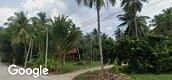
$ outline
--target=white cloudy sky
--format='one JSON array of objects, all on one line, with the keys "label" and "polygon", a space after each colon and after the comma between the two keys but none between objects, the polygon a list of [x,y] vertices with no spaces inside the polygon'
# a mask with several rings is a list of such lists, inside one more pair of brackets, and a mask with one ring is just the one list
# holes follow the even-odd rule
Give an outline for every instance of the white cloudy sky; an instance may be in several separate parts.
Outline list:
[{"label": "white cloudy sky", "polygon": [[[60,14],[64,14],[68,16],[70,16],[68,17],[74,20],[74,21],[81,29],[84,33],[87,32],[91,31],[94,28],[96,28],[96,13],[95,9],[90,9],[86,7],[82,6],[79,7],[76,3],[75,0],[0,0],[0,26],[3,26],[3,23],[6,22],[6,19],[11,16],[12,16],[14,12],[16,12],[23,11],[28,12],[28,17],[30,17],[35,16],[38,12],[43,11],[41,12],[46,12],[50,17],[57,16]],[[116,26],[120,23],[116,17],[117,15],[122,13],[120,6],[120,0],[118,0],[116,6],[112,7],[108,7],[102,8],[101,13],[102,14],[104,14],[101,17],[102,22],[101,27],[102,25],[102,31],[106,33],[111,36],[116,28]],[[159,14],[162,10],[163,9],[169,8],[171,6],[172,8],[172,0],[149,0],[149,3],[145,3],[142,12],[139,14],[152,17],[155,15]]]}]

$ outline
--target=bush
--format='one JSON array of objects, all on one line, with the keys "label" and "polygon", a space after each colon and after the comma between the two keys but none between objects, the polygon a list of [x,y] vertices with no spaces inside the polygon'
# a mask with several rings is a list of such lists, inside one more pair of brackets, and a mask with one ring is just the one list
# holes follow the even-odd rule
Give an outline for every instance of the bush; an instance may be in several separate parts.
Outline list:
[{"label": "bush", "polygon": [[172,70],[172,57],[168,57],[170,58],[166,58],[158,60],[158,63],[156,67],[156,71],[159,73],[164,72],[171,72]]},{"label": "bush", "polygon": [[29,63],[27,63],[29,67],[39,67],[40,65],[44,66],[44,60],[45,62],[43,53],[38,53],[38,57],[35,58],[29,61],[27,62]]},{"label": "bush", "polygon": [[170,57],[170,51],[167,45],[168,43],[167,39],[165,37],[159,36],[149,36],[144,39],[137,41],[139,40],[124,39],[120,40],[117,44],[115,50],[116,51],[118,64],[127,63],[128,63],[127,71],[125,72],[134,73],[148,73],[163,72],[167,72],[172,71],[171,69],[172,59],[168,57]]},{"label": "bush", "polygon": [[49,58],[47,62],[47,67],[49,70],[50,71],[56,71],[58,63],[56,59],[52,58]]},{"label": "bush", "polygon": [[119,74],[121,72],[120,69],[122,67],[114,65],[110,70],[110,72],[117,74]]},{"label": "bush", "polygon": [[[38,53],[38,57],[34,59],[32,59],[32,60],[28,62],[28,66],[31,67],[39,67],[40,65],[45,66],[45,61],[44,54],[42,53]],[[51,56],[47,59],[47,69],[48,67],[49,71],[54,72],[58,69],[57,68],[58,63],[55,57]]]},{"label": "bush", "polygon": [[77,65],[84,65],[86,63],[84,61],[80,61],[75,64]]}]

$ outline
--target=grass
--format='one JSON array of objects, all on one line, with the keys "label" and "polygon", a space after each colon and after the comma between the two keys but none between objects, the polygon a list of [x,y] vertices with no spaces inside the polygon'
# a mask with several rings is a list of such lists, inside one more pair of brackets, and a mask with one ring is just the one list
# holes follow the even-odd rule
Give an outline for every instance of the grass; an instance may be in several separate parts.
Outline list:
[{"label": "grass", "polygon": [[78,62],[67,62],[62,66],[60,66],[60,72],[59,70],[58,74],[62,74],[76,71],[80,70],[85,69],[96,67],[100,66],[100,64],[97,60],[97,62],[91,62],[83,64],[78,65]]},{"label": "grass", "polygon": [[[128,75],[131,77],[135,77],[135,79],[129,79],[132,80],[172,80],[172,73],[170,74],[171,73],[167,74],[158,74],[160,75],[156,74],[137,74],[130,76],[132,75]],[[95,77],[95,75],[96,75],[101,71],[95,71],[93,72],[88,72],[80,75],[74,78],[73,80],[95,80],[97,79],[93,79],[91,78]]]},{"label": "grass", "polygon": [[172,80],[172,74],[162,74],[158,75],[154,74],[136,74],[135,76],[137,80]]}]

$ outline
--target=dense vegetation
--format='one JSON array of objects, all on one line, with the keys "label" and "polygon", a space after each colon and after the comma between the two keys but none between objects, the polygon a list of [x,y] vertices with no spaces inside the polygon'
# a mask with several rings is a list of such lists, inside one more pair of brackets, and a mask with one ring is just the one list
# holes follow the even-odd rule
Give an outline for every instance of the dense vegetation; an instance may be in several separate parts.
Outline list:
[{"label": "dense vegetation", "polygon": [[[153,30],[145,31],[145,28],[142,29],[144,33],[145,32],[147,31],[147,32],[145,37],[141,37],[138,41],[138,39],[134,37],[129,37],[127,36],[128,32],[127,30],[123,33],[124,37],[116,42],[116,54],[118,55],[117,60],[119,64],[124,63],[128,63],[129,66],[127,67],[129,72],[141,73],[148,72],[148,73],[153,72],[171,72],[172,70],[171,68],[172,64],[172,54],[171,50],[172,50],[171,40],[172,31],[171,33],[172,27],[170,26],[172,22],[171,18],[172,16],[172,8],[167,8],[169,9],[163,10],[163,11],[160,15],[156,15],[153,20],[151,20],[152,23],[150,27],[155,27]],[[118,35],[122,34],[121,34],[118,29]],[[145,20],[146,19],[141,19],[144,20],[144,21],[141,22],[145,22]],[[116,36],[118,37],[120,36]]]},{"label": "dense vegetation", "polygon": [[[104,33],[100,32],[100,10],[105,4],[104,0],[84,0],[84,2],[80,0],[76,0],[79,4],[83,4],[91,8],[96,5],[98,24],[98,28],[86,34],[82,34],[82,32],[79,27],[74,24],[71,19],[64,15],[61,15],[50,18],[47,17],[46,13],[42,12],[38,13],[38,15],[31,18],[27,18],[27,13],[23,12],[18,12],[14,13],[14,16],[9,17],[8,20],[5,24],[8,28],[0,27],[0,51],[1,61],[21,65],[25,67],[36,67],[40,65],[47,67],[52,71],[56,71],[60,72],[67,64],[68,68],[69,61],[71,64],[71,59],[67,57],[71,56],[71,49],[77,49],[77,55],[73,61],[76,62],[72,64],[76,65],[93,64],[88,62],[101,61],[102,69],[104,64],[112,64],[117,61],[118,65],[114,66],[120,66],[123,64],[127,64],[127,66],[121,67],[119,70],[123,72],[134,73],[153,73],[172,72],[172,8],[165,9],[161,14],[155,16],[150,22],[150,26],[147,25],[148,16],[143,16],[138,14],[142,9],[143,3],[148,1],[146,0],[122,0],[121,5],[125,13],[117,16],[123,23],[120,24],[115,32],[115,40]],[[121,26],[126,26],[126,31],[121,30]],[[115,4],[115,0],[108,0],[113,5]],[[150,29],[152,27],[155,29]]]},{"label": "dense vegetation", "polygon": [[[48,68],[52,71],[56,71],[60,72],[61,68],[63,68],[68,64],[69,64],[73,63],[69,57],[71,57],[71,53],[70,53],[73,48],[77,49],[77,55],[74,60],[76,63],[73,65],[81,65],[85,64],[88,65],[84,67],[88,67],[91,64],[95,66],[99,65],[97,64],[93,64],[88,62],[99,61],[100,59],[99,57],[100,55],[98,51],[99,47],[97,42],[98,40],[98,33],[97,29],[95,29],[91,32],[85,35],[83,35],[79,28],[75,26],[71,19],[64,15],[52,18],[53,19],[47,18],[47,14],[42,12],[38,13],[38,16],[30,18],[30,19],[27,18],[27,14],[23,12],[17,12],[16,11],[15,16],[10,17],[5,25],[9,27],[5,28],[1,27],[0,32],[0,43],[1,59],[3,62],[7,62],[20,65],[24,65],[24,67],[38,67],[39,65],[43,65]],[[114,47],[114,40],[106,35],[107,34],[102,34],[101,37],[102,37],[103,51],[105,54],[109,54],[110,55],[113,50],[114,49],[109,49]],[[103,59],[107,59],[110,57],[114,57],[112,56],[106,56],[108,57]],[[67,66],[66,69],[67,71]]]}]

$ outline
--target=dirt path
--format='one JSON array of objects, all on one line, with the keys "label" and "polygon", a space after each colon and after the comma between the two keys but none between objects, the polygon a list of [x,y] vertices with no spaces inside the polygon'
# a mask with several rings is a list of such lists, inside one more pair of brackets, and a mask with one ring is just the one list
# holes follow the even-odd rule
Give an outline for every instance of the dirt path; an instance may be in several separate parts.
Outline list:
[{"label": "dirt path", "polygon": [[[0,63],[0,80],[71,80],[78,75],[86,72],[91,71],[100,70],[100,67],[92,68],[78,71],[70,73],[57,75],[42,76],[41,76],[37,78],[34,78],[31,76],[24,75],[22,76],[17,75],[15,76],[10,75],[7,71],[8,66],[3,65],[5,64]],[[104,67],[107,69],[110,68],[114,65],[109,65]]]}]

